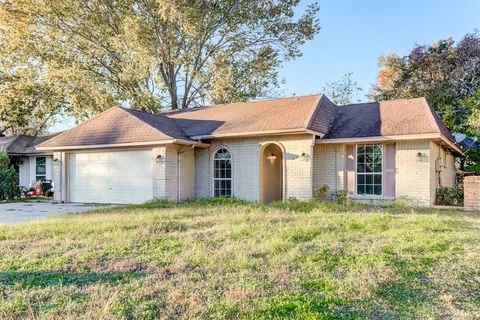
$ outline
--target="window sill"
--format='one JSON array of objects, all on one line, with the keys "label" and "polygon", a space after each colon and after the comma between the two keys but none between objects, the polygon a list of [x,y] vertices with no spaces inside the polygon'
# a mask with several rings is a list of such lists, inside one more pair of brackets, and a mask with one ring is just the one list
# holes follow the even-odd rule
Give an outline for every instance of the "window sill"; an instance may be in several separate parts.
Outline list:
[{"label": "window sill", "polygon": [[377,196],[366,196],[356,195],[351,197],[352,200],[395,200],[395,197],[391,197]]}]

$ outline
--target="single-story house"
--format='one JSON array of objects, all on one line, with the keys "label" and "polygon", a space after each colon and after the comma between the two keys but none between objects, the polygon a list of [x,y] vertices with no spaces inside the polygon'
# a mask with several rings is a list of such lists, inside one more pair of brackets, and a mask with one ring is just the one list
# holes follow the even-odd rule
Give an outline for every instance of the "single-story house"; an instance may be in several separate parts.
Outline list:
[{"label": "single-story house", "polygon": [[328,184],[331,195],[339,190],[346,190],[352,199],[363,201],[390,201],[399,197],[409,199],[420,205],[428,206],[434,204],[436,189],[440,186],[455,186],[455,156],[462,154],[451,134],[424,98],[388,101],[336,106],[325,95],[309,95],[164,112],[156,115],[119,107],[113,107],[85,122],[39,145],[37,149],[43,152],[54,152],[54,165],[55,197],[57,201],[104,203],[140,203],[153,198],[162,198],[175,201],[220,196],[232,196],[247,200],[267,202],[292,198],[303,200],[310,199],[315,189]]},{"label": "single-story house", "polygon": [[53,170],[53,153],[48,151],[38,151],[35,147],[40,144],[55,136],[57,134],[49,134],[51,135],[35,136],[19,135],[0,137],[0,150],[5,150],[19,175],[19,186],[32,187],[38,181],[52,180]]}]

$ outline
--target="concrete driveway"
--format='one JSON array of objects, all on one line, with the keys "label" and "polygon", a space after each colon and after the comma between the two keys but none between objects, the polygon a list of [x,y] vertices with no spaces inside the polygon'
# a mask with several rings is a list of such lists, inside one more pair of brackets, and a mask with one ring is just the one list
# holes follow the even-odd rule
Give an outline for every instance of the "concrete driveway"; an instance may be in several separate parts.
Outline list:
[{"label": "concrete driveway", "polygon": [[17,202],[15,203],[0,203],[0,224],[5,224],[16,223],[64,214],[66,213],[83,212],[94,210],[105,206],[89,204],[55,204],[48,202]]}]

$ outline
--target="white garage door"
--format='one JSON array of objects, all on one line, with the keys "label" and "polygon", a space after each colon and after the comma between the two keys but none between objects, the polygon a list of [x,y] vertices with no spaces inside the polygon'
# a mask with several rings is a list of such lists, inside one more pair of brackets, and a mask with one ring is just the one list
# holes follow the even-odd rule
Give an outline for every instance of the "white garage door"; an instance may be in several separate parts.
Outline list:
[{"label": "white garage door", "polygon": [[141,203],[153,198],[153,156],[151,150],[136,150],[134,151],[122,151],[90,153],[73,153],[69,155],[68,167],[69,177],[69,202],[98,203]]}]

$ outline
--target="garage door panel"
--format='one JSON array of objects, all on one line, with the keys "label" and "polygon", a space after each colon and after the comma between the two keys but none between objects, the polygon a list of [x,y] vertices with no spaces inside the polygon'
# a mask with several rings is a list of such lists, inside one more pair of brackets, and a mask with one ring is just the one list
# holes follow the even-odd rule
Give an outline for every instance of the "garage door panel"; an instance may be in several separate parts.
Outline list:
[{"label": "garage door panel", "polygon": [[124,151],[93,153],[78,153],[70,154],[69,159],[69,193],[71,202],[112,203],[141,203],[153,198],[153,155],[151,150],[136,150],[134,151]]}]

